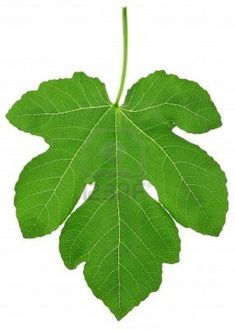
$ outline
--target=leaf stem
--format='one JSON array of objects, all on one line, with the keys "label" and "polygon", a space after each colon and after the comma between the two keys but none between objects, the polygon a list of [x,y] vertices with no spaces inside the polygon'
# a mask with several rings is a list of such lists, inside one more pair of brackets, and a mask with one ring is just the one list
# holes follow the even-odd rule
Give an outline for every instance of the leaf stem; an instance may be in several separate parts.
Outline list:
[{"label": "leaf stem", "polygon": [[122,71],[119,89],[118,92],[114,105],[117,106],[119,105],[120,98],[121,98],[124,87],[125,82],[126,78],[127,67],[128,49],[128,26],[127,11],[127,7],[123,7],[122,10],[122,16],[123,34],[123,56]]}]

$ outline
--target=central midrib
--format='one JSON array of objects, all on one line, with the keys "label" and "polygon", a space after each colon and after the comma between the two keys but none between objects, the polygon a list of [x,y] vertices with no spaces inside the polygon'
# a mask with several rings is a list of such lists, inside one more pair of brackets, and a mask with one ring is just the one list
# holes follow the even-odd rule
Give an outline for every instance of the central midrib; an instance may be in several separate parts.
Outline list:
[{"label": "central midrib", "polygon": [[121,311],[121,289],[120,270],[120,256],[121,236],[121,220],[120,213],[119,194],[119,177],[118,173],[119,169],[118,162],[118,127],[117,118],[119,111],[119,110],[116,106],[115,109],[115,135],[115,154],[116,160],[115,158],[116,182],[116,194],[117,210],[118,230],[118,240],[117,253],[118,253],[117,257],[117,261],[118,281],[118,302],[119,308]]}]

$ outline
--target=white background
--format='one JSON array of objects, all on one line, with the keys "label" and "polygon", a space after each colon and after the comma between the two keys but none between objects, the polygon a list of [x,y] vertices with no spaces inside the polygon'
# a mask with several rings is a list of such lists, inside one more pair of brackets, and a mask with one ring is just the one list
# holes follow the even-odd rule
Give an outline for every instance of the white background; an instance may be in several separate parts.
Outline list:
[{"label": "white background", "polygon": [[[234,0],[179,0],[175,1],[163,0],[154,1],[82,0],[0,0],[0,200],[0,328],[9,329],[125,329],[152,328],[167,329],[235,329],[235,324],[235,107],[235,5]],[[135,81],[157,69],[161,69],[198,82],[209,91],[222,116],[223,127],[203,135],[194,135],[177,132],[204,148],[221,164],[227,175],[230,198],[230,208],[225,227],[219,238],[204,236],[179,226],[182,243],[181,261],[177,264],[164,266],[163,282],[159,291],[152,294],[119,323],[101,301],[95,298],[83,279],[82,266],[71,272],[64,267],[58,251],[58,238],[60,230],[40,239],[26,240],[22,238],[18,225],[13,204],[14,185],[23,166],[33,157],[45,150],[46,146],[42,139],[20,132],[7,122],[4,115],[14,102],[25,92],[37,88],[39,82],[54,78],[70,77],[74,71],[83,71],[92,76],[97,76],[105,82],[111,99],[115,97],[119,82],[122,50],[121,19],[121,7],[128,4],[129,15],[130,47],[127,87],[131,86]]]}]

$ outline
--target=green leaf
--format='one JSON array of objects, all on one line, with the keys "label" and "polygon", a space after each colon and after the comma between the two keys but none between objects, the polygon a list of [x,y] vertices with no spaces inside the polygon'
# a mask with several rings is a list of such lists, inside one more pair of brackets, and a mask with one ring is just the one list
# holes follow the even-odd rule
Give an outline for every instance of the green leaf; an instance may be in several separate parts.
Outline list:
[{"label": "green leaf", "polygon": [[[7,116],[10,122],[21,130],[43,137],[50,146],[47,151],[34,159],[24,168],[16,185],[15,203],[20,227],[24,237],[33,238],[49,234],[65,222],[60,238],[60,252],[66,266],[70,269],[76,268],[80,263],[85,262],[84,273],[87,282],[94,294],[104,302],[119,320],[161,285],[163,263],[176,263],[179,259],[180,241],[174,220],[183,225],[203,234],[218,236],[224,224],[227,207],[226,177],[219,166],[208,154],[197,146],[176,135],[172,130],[176,126],[190,133],[204,133],[221,125],[220,117],[207,92],[194,82],[181,79],[174,75],[168,75],[163,71],[156,72],[140,80],[128,92],[123,106],[118,106],[126,78],[128,37],[126,8],[123,8],[124,54],[121,81],[115,104],[110,103],[104,84],[96,78],[91,78],[82,73],[75,73],[71,79],[54,80],[42,83],[37,91],[29,92],[13,105]],[[83,205],[74,210],[86,184],[95,182],[94,192]],[[143,188],[143,180],[151,182],[156,188],[160,201],[153,200]]]},{"label": "green leaf", "polygon": [[[69,217],[64,226],[60,240],[60,251],[65,264],[70,269],[76,268],[81,262],[85,262],[84,274],[88,284],[98,298],[102,299],[119,320],[151,292],[160,288],[162,263],[173,263],[178,261],[180,245],[177,229],[171,217],[181,224],[204,234],[218,235],[223,227],[227,205],[226,178],[216,162],[197,146],[190,143],[171,132],[175,125],[186,131],[194,133],[202,133],[221,125],[220,117],[207,92],[197,84],[159,71],[141,80],[129,90],[124,105],[120,107],[112,105],[108,98],[104,85],[97,79],[91,78],[82,73],[77,73],[70,79],[56,80],[42,83],[38,91],[33,91],[26,94],[12,108],[7,115],[10,122],[20,129],[44,137],[50,146],[48,151],[32,160],[23,170],[16,186],[15,204],[22,233],[26,237],[37,237],[50,233]],[[71,214],[86,184],[95,181],[95,188],[90,198]],[[159,202],[152,199],[145,191],[142,185],[142,180],[148,180],[156,187],[159,197]]]}]

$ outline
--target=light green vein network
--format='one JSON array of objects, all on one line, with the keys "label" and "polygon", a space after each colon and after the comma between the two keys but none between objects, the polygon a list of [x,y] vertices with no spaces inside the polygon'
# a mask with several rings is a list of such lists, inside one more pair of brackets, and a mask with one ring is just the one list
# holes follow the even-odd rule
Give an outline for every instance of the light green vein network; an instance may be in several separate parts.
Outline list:
[{"label": "light green vein network", "polygon": [[[25,166],[16,185],[15,205],[21,230],[24,237],[29,238],[43,236],[52,232],[65,222],[60,238],[60,252],[66,266],[71,270],[84,261],[84,274],[87,282],[94,294],[104,302],[119,320],[160,286],[162,278],[162,263],[176,263],[179,259],[180,241],[174,221],[203,234],[218,236],[224,224],[227,207],[227,195],[225,175],[213,158],[199,147],[176,135],[172,130],[176,126],[189,133],[204,133],[221,125],[220,116],[208,93],[196,83],[161,71],[157,71],[140,80],[129,89],[123,105],[119,105],[124,87],[127,69],[128,38],[127,11],[123,7],[123,64],[120,85],[114,105],[109,99],[105,86],[99,79],[90,77],[83,73],[75,73],[72,78],[55,80],[42,83],[37,91],[30,91],[13,105],[7,116],[8,120],[19,129],[43,137],[49,146],[48,150],[35,158]],[[94,192],[80,208],[74,209],[87,183],[95,182]],[[143,180],[148,180],[155,186],[159,197],[159,201],[153,200],[143,188]]]}]

